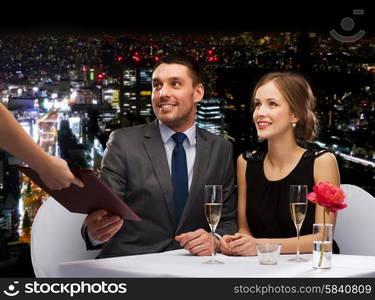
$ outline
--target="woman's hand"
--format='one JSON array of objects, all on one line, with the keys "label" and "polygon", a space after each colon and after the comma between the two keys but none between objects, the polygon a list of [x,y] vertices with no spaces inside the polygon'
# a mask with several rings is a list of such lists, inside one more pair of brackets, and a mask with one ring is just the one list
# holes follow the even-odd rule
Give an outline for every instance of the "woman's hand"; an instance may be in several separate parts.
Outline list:
[{"label": "woman's hand", "polygon": [[226,235],[221,239],[220,244],[220,248],[222,253],[228,255],[248,256],[252,256],[256,255],[256,247],[257,239],[247,234],[238,233],[230,236]]},{"label": "woman's hand", "polygon": [[219,248],[221,253],[227,255],[235,255],[232,251],[229,245],[233,240],[234,235],[224,235],[220,240]]},{"label": "woman's hand", "polygon": [[65,160],[48,154],[43,160],[39,162],[35,169],[38,173],[41,179],[49,188],[53,190],[57,190],[69,187],[72,183],[82,188],[84,185],[81,180],[74,176],[71,172]]}]

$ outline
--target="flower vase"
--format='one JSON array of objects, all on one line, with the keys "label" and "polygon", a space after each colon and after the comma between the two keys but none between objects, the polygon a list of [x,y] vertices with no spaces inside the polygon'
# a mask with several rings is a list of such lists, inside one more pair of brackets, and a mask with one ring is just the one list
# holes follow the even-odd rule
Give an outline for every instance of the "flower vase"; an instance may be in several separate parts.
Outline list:
[{"label": "flower vase", "polygon": [[333,233],[333,224],[313,224],[313,268],[320,269],[328,269],[332,267],[332,255]]}]

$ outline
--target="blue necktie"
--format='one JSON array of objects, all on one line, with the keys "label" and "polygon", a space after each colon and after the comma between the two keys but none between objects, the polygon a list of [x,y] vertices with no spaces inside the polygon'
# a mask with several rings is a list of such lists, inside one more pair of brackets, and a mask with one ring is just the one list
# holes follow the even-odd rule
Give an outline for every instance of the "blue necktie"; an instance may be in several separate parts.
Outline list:
[{"label": "blue necktie", "polygon": [[175,140],[176,144],[172,154],[172,177],[173,191],[173,195],[175,206],[176,219],[177,223],[178,223],[182,214],[188,195],[188,177],[186,155],[185,150],[183,146],[183,143],[186,137],[187,136],[183,133],[178,132],[171,136]]}]

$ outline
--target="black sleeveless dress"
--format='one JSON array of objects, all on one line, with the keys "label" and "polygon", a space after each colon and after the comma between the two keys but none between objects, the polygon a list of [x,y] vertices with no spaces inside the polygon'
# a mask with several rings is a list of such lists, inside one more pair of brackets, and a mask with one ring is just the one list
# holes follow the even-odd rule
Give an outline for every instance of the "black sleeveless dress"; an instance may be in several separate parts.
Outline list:
[{"label": "black sleeveless dress", "polygon": [[[246,214],[249,227],[252,234],[255,238],[285,238],[296,237],[296,229],[291,217],[288,197],[289,191],[289,185],[307,184],[309,193],[313,191],[314,181],[313,167],[315,159],[325,153],[330,151],[313,144],[303,145],[306,150],[297,165],[287,176],[280,180],[274,181],[269,181],[265,176],[263,166],[264,159],[267,152],[267,145],[263,142],[257,151],[251,152],[248,151],[242,154],[243,158],[247,161],[246,175],[247,189],[247,197]],[[308,201],[307,213],[301,229],[300,235],[312,234],[313,224],[315,220],[315,204]],[[339,253],[339,248],[334,240],[333,247],[333,253]]]}]

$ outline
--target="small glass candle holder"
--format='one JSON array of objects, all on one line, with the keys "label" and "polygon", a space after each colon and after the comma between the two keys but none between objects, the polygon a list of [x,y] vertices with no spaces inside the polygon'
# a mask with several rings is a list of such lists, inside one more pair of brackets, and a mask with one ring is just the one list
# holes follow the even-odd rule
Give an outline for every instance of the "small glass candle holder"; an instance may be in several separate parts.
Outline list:
[{"label": "small glass candle holder", "polygon": [[273,265],[277,264],[280,253],[281,248],[281,244],[263,243],[257,243],[256,246],[258,259],[260,264],[265,265]]}]

